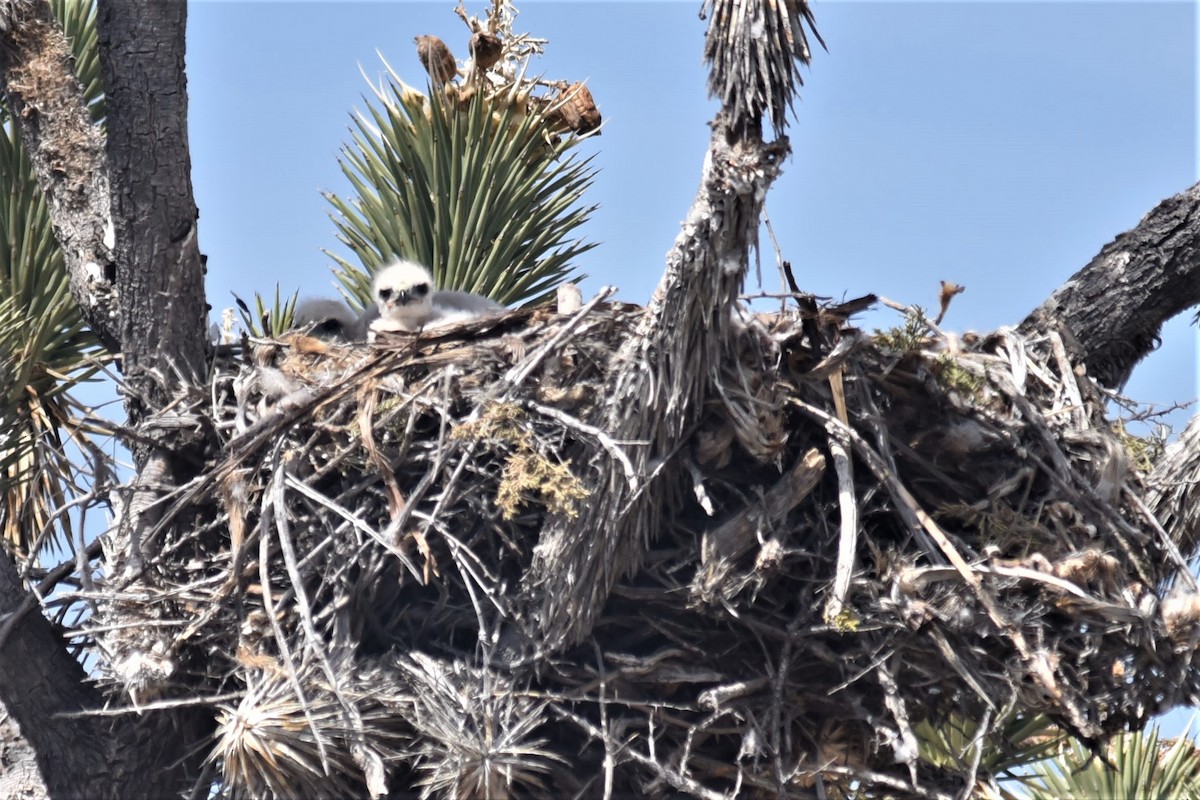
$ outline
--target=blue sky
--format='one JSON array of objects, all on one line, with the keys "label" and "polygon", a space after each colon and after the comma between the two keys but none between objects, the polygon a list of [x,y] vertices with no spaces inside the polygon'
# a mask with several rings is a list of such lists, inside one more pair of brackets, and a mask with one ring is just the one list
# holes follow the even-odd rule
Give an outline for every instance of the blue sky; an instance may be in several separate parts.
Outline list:
[{"label": "blue sky", "polygon": [[[1197,180],[1196,5],[1185,2],[814,2],[829,53],[816,48],[789,134],[794,153],[767,204],[782,250],[804,288],[834,298],[875,292],[900,302],[935,306],[939,278],[967,285],[945,321],[948,328],[984,330],[1017,322],[1116,234],[1132,226],[1156,203]],[[348,190],[335,159],[367,87],[359,69],[376,78],[382,69],[377,50],[412,84],[424,85],[411,38],[436,33],[464,58],[466,29],[453,13],[454,2],[210,2],[190,6],[188,62],[192,153],[202,249],[209,255],[208,300],[217,309],[280,285],[306,295],[333,294],[326,248],[338,248],[321,190]],[[606,120],[603,135],[586,146],[601,170],[589,199],[601,206],[583,233],[602,245],[581,258],[585,297],[604,284],[616,284],[622,299],[642,303],[649,297],[696,188],[714,104],[705,97],[700,2],[586,2],[543,0],[521,3],[517,28],[550,40],[534,68],[551,78],[586,79]],[[1139,369],[1126,391],[1138,399],[1167,403],[1197,396],[1195,338],[1187,314],[1167,327],[1163,348]],[[775,255],[764,238],[762,290],[778,290]],[[867,316],[868,327],[895,324],[893,311]],[[487,0],[472,0],[467,11],[482,15]]]}]

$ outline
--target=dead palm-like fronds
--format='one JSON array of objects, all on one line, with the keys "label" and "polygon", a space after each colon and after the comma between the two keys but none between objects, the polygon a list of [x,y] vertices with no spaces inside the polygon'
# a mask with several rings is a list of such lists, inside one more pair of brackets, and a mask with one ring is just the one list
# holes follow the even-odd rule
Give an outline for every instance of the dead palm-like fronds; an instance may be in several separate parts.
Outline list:
[{"label": "dead palm-like fronds", "polygon": [[811,56],[805,27],[824,46],[807,0],[705,0],[702,12],[710,18],[704,54],[710,66],[709,93],[722,101],[731,118],[732,127],[739,130],[759,128],[764,112],[769,112],[776,134],[781,134],[797,88],[803,83],[798,64],[809,64]]},{"label": "dead palm-like fronds", "polygon": [[548,749],[546,740],[535,735],[544,722],[546,705],[520,695],[510,681],[499,675],[457,664],[443,663],[417,652],[400,665],[413,690],[413,706],[409,718],[417,734],[416,765],[421,774],[422,798],[488,798],[495,800],[529,795],[529,789],[546,789],[542,779],[561,758]]}]

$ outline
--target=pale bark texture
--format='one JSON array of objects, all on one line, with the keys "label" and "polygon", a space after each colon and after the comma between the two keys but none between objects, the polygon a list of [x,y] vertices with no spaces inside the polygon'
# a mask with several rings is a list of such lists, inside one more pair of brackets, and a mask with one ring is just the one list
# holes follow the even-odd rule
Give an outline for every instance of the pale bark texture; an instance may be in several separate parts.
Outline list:
[{"label": "pale bark texture", "polygon": [[[711,66],[709,90],[723,105],[714,122],[699,189],[667,261],[666,269],[638,331],[613,358],[615,381],[602,428],[618,441],[630,443],[630,464],[608,463],[594,476],[593,501],[577,519],[553,519],[544,531],[535,562],[524,584],[531,601],[537,646],[553,650],[586,638],[614,582],[635,570],[658,531],[663,508],[678,508],[683,487],[678,469],[663,469],[698,423],[710,399],[731,422],[741,445],[764,462],[777,455],[786,437],[779,430],[777,398],[769,397],[735,364],[762,354],[739,353],[741,320],[736,309],[767,195],[790,149],[782,125],[799,81],[799,65],[810,61],[805,28],[815,31],[807,2],[764,3],[717,0],[703,6],[712,16],[706,38],[705,57]],[[763,141],[763,119],[770,114],[778,139]]]},{"label": "pale bark texture", "polygon": [[[699,421],[705,401],[722,384],[719,403],[732,420],[757,420],[755,406],[771,407],[730,370],[738,340],[735,305],[748,265],[750,247],[755,243],[762,204],[789,150],[786,139],[766,144],[754,135],[739,136],[718,115],[696,198],[668,259],[666,272],[635,335],[614,356],[616,377],[601,428],[629,447],[632,470],[613,460],[603,466],[594,490],[595,502],[588,503],[578,518],[552,520],[545,530],[532,571],[526,578],[526,590],[535,598],[536,640],[553,650],[586,637],[614,582],[640,566],[643,552],[657,534],[663,508],[677,507],[682,490],[676,472],[663,473],[660,468]],[[765,459],[782,443],[775,436],[759,442],[761,429],[749,433],[750,426],[734,426],[747,433],[743,445]],[[581,585],[588,602],[579,603]]]},{"label": "pale bark texture", "polygon": [[0,65],[6,102],[20,136],[31,155],[40,186],[48,202],[52,223],[70,273],[71,290],[85,320],[105,345],[114,352],[120,348],[118,324],[119,305],[112,252],[113,236],[108,170],[104,158],[104,139],[89,118],[81,87],[72,70],[71,51],[45,0],[6,0],[0,4]]}]

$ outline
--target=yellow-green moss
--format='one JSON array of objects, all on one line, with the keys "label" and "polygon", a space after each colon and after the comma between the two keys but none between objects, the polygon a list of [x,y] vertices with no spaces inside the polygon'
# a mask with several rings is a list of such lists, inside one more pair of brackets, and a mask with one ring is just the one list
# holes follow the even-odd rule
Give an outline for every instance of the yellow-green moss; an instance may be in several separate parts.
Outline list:
[{"label": "yellow-green moss", "polygon": [[569,459],[558,463],[537,451],[532,433],[523,425],[524,411],[515,404],[496,403],[490,406],[477,420],[458,426],[452,434],[452,438],[467,440],[485,440],[508,443],[513,449],[506,459],[497,489],[496,504],[505,520],[510,520],[516,517],[522,505],[536,495],[549,511],[573,518],[578,515],[578,502],[590,496],[581,481],[571,472]]}]

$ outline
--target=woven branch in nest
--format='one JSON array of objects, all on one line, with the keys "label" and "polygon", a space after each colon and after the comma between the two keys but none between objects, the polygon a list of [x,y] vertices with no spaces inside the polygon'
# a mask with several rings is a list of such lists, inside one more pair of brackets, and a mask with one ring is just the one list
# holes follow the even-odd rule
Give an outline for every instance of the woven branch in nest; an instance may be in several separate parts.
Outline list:
[{"label": "woven branch in nest", "polygon": [[[571,316],[528,311],[368,347],[337,347],[300,339],[261,343],[216,372],[206,417],[225,438],[224,456],[165,509],[143,572],[105,588],[96,618],[113,664],[111,679],[135,698],[221,697],[211,754],[227,797],[411,791],[423,797],[720,796],[740,787],[751,796],[849,791],[854,782],[900,797],[960,794],[969,773],[918,759],[919,730],[965,716],[994,736],[1013,715],[1045,714],[1089,742],[1134,725],[1192,695],[1199,601],[1186,587],[1163,599],[1168,583],[1187,585],[1185,563],[1137,499],[1143,488],[1103,415],[1103,396],[1068,363],[1053,336],[1030,340],[1008,332],[962,345],[919,326],[906,336],[854,337],[827,311],[814,339],[797,315],[745,316],[730,350],[740,354],[735,385],[755,396],[708,406],[682,448],[654,468],[678,488],[638,573],[614,588],[583,644],[560,654],[538,648],[540,598],[520,592],[549,522],[600,544],[607,530],[571,526],[613,473],[645,487],[631,456],[645,442],[612,440],[602,426],[611,402],[615,353],[640,323],[641,308],[593,303]],[[582,610],[591,595],[568,590],[556,603]],[[758,451],[745,430],[757,426],[775,450]],[[555,566],[567,577],[583,567],[566,559]]]}]

